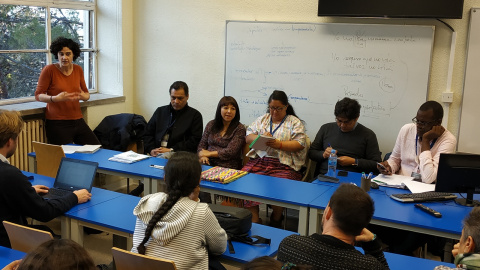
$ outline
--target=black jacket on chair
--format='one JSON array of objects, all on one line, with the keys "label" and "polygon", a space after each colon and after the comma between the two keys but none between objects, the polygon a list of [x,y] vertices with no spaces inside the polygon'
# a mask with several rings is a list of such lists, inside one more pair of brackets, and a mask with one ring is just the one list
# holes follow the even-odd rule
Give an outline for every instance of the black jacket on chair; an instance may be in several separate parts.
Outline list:
[{"label": "black jacket on chair", "polygon": [[103,148],[120,151],[126,151],[128,145],[135,141],[142,140],[145,133],[147,123],[143,116],[135,114],[122,113],[122,114],[111,115],[104,118],[98,126],[93,131],[101,143]]}]

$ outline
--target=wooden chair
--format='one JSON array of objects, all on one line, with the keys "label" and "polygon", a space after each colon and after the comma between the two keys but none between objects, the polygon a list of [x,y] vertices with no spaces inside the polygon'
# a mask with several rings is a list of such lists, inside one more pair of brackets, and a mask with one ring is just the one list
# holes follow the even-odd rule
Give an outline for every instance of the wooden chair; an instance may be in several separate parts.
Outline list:
[{"label": "wooden chair", "polygon": [[36,156],[36,173],[39,174],[55,178],[62,158],[66,156],[65,155],[62,146],[49,144],[32,141],[32,144],[34,148]]},{"label": "wooden chair", "polygon": [[113,247],[112,252],[115,264],[117,270],[135,270],[139,269],[146,270],[177,270],[174,262],[170,260],[162,259],[139,254]]},{"label": "wooden chair", "polygon": [[3,224],[7,232],[12,248],[13,249],[27,253],[34,249],[41,244],[45,242],[53,239],[52,233],[32,228],[20,225],[7,221],[3,221]]},{"label": "wooden chair", "polygon": [[314,174],[316,166],[316,162],[308,158],[308,151],[311,145],[311,141],[309,137],[306,134],[306,144],[307,154],[306,161],[304,166],[306,167],[305,172],[304,170],[302,181],[307,181],[309,182],[315,177]]}]

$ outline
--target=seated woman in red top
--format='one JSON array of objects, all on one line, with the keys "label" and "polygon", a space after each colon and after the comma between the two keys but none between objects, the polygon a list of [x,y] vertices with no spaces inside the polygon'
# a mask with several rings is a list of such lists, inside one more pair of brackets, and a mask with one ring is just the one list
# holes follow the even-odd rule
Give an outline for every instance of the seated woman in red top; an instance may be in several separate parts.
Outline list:
[{"label": "seated woman in red top", "polygon": [[242,149],[245,143],[246,128],[240,122],[240,114],[239,107],[235,99],[230,96],[225,96],[219,101],[214,120],[210,121],[206,126],[201,140],[198,147],[198,155],[202,164],[208,164],[214,166],[218,166],[235,169],[240,169],[242,166]]},{"label": "seated woman in red top", "polygon": [[46,135],[49,143],[61,145],[62,144],[74,143],[82,145],[87,144],[101,144],[92,131],[85,122],[80,107],[79,100],[85,101],[89,99],[90,95],[85,83],[83,71],[81,67],[73,63],[80,55],[80,45],[74,41],[70,39],[59,37],[50,45],[50,51],[59,62],[44,67],[40,75],[35,93],[36,100],[47,103],[45,115],[46,121]]}]

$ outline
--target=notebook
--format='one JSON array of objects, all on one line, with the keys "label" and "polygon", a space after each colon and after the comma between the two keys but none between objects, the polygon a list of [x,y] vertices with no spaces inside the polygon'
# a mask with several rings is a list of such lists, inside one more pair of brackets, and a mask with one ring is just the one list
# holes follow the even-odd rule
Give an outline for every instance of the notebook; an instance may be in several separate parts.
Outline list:
[{"label": "notebook", "polygon": [[50,199],[62,197],[76,190],[86,189],[90,192],[92,187],[94,178],[98,167],[98,163],[94,162],[67,158],[62,158],[55,180],[54,185],[44,197]]}]

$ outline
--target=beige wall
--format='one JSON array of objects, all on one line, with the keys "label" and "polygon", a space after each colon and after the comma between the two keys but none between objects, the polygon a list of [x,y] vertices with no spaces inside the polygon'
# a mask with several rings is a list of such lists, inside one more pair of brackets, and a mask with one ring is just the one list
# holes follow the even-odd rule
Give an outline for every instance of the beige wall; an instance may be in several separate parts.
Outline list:
[{"label": "beige wall", "polygon": [[123,95],[126,97],[125,103],[117,103],[106,105],[88,107],[84,116],[87,121],[89,126],[93,129],[98,125],[105,116],[120,113],[133,113],[134,95],[134,83],[133,42],[133,14],[132,10],[133,0],[127,0],[119,1],[115,0],[97,0],[97,40],[100,50],[98,57],[98,89],[102,94]]},{"label": "beige wall", "polygon": [[[185,80],[189,85],[191,90],[189,104],[198,109],[203,114],[205,122],[213,118],[216,104],[224,91],[224,70],[225,24],[227,20],[310,22],[364,23],[387,24],[432,25],[436,26],[428,99],[441,101],[442,93],[447,89],[447,78],[452,31],[440,22],[432,19],[369,19],[347,18],[319,18],[316,14],[317,0],[304,0],[300,1],[282,0],[273,1],[267,0],[206,0],[198,1],[180,0],[174,1],[162,0],[123,0],[122,16],[124,57],[123,73],[124,83],[124,93],[127,98],[126,109],[145,116],[148,120],[156,108],[169,103],[168,88],[174,80]],[[446,107],[448,114],[448,128],[456,135],[458,131],[464,72],[466,41],[468,33],[469,13],[471,7],[480,7],[480,0],[465,0],[463,20],[444,20],[457,31],[457,38],[451,91],[454,93],[454,101],[450,107]],[[413,116],[417,112],[408,112]]]}]

